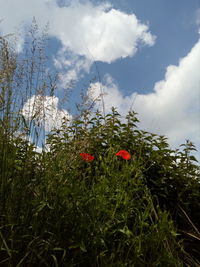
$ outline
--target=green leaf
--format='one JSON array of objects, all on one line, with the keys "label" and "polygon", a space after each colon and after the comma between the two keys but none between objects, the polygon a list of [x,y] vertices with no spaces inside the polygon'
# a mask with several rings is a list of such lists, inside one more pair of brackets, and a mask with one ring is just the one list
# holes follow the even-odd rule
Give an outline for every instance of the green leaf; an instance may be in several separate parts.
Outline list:
[{"label": "green leaf", "polygon": [[193,161],[198,162],[198,161],[195,156],[191,155],[193,156],[189,156],[189,159]]}]

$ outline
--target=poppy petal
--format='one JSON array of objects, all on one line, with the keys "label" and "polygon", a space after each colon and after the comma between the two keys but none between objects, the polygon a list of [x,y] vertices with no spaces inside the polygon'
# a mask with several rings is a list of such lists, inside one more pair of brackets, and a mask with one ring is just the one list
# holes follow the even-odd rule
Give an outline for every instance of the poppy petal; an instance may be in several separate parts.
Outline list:
[{"label": "poppy petal", "polygon": [[114,155],[119,156],[126,160],[129,160],[131,157],[130,153],[128,151],[124,150],[121,150]]},{"label": "poppy petal", "polygon": [[87,153],[81,153],[79,154],[84,160],[90,162],[88,161],[93,161],[94,159],[95,158],[91,155]]}]

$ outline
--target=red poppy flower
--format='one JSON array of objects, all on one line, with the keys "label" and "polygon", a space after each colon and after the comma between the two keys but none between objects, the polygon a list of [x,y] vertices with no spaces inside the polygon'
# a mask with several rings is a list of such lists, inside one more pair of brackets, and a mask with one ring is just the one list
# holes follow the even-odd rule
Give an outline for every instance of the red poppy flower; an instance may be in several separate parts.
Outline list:
[{"label": "red poppy flower", "polygon": [[80,155],[84,160],[89,162],[94,160],[94,157],[91,155],[87,153],[80,153]]},{"label": "red poppy flower", "polygon": [[119,156],[126,160],[129,160],[131,157],[130,153],[128,151],[124,150],[121,150],[114,155]]}]

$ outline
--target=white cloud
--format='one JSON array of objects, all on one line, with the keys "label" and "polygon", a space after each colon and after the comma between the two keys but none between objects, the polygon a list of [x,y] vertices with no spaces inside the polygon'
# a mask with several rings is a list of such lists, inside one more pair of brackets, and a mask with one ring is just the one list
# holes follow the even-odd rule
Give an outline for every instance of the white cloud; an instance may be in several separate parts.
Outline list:
[{"label": "white cloud", "polygon": [[58,98],[54,96],[52,97],[48,96],[34,95],[24,104],[22,111],[22,113],[26,120],[34,120],[34,121],[39,123],[39,125],[44,127],[46,132],[50,131],[54,128],[60,128],[64,119],[65,120],[67,119],[71,121],[72,117],[66,110],[58,108]]},{"label": "white cloud", "polygon": [[[103,95],[103,98],[105,106],[105,112],[107,113],[111,111],[112,106],[117,107],[118,111],[123,115],[125,115],[130,107],[131,106],[131,102],[134,96],[134,94],[133,93],[130,97],[128,96],[123,96],[118,87],[110,75],[105,75],[103,84],[99,83],[100,82],[92,83],[90,86],[87,93],[91,98],[93,100],[97,99],[102,100],[101,96]],[[98,101],[96,108],[97,108],[102,111],[102,101]]]},{"label": "white cloud", "polygon": [[[48,0],[44,1],[38,0],[0,0],[0,18],[5,19],[0,25],[0,30],[3,34],[15,32],[16,28],[21,24],[21,33],[23,37],[24,30],[23,25],[31,23],[33,16],[41,27],[49,23],[49,34],[61,41],[63,47],[59,53],[57,58],[57,62],[61,60],[60,56],[66,59],[61,63],[72,63],[66,58],[67,54],[66,51],[70,52],[76,59],[74,67],[73,62],[66,79],[71,78],[76,79],[83,68],[84,72],[87,64],[89,67],[92,61],[97,60],[110,63],[118,59],[133,56],[137,51],[139,44],[151,46],[155,43],[155,37],[150,33],[147,25],[140,22],[134,14],[127,14],[119,10],[113,9],[110,3],[103,3],[95,5],[88,1],[81,2],[79,1],[68,1],[68,5],[61,7],[57,5],[55,0]],[[20,38],[20,46],[22,49],[22,39]],[[84,57],[85,61],[81,58],[77,58],[77,56]],[[65,69],[68,66],[64,65]]]},{"label": "white cloud", "polygon": [[[115,9],[112,9],[109,4],[103,4],[96,6],[89,2],[82,4],[76,0],[75,4],[60,8],[61,7],[56,7],[54,11],[54,19],[50,25],[51,28],[50,33],[58,38],[62,43],[63,47],[56,58],[56,61],[61,63],[64,71],[62,77],[63,83],[69,84],[71,80],[76,80],[81,77],[82,70],[83,71],[89,72],[91,65],[95,60],[110,63],[120,58],[124,58],[135,54],[140,43],[150,46],[154,44],[155,38],[148,30],[148,26],[139,22],[139,21],[134,14],[130,15]],[[71,53],[70,58],[66,55]]]},{"label": "white cloud", "polygon": [[53,4],[54,1],[50,1],[44,0],[45,1],[35,0],[34,1],[28,0],[14,0],[16,1],[8,0],[9,1],[0,0],[0,19],[2,19],[2,22],[0,24],[0,32],[3,34],[12,34],[16,32],[19,28],[20,26],[21,33],[24,34],[24,32],[26,25],[31,23],[34,16],[40,24],[44,25],[48,22],[46,17],[50,17],[50,14],[47,16],[46,12],[50,13],[52,9],[53,5],[51,5],[52,7],[48,7],[48,2]]},{"label": "white cloud", "polygon": [[60,85],[62,88],[66,88],[70,87],[72,81],[76,81],[80,79],[83,75],[83,71],[89,73],[91,65],[92,65],[92,61],[83,57],[77,55],[73,53],[68,51],[67,49],[63,47],[63,48],[59,50],[56,57],[54,57],[54,64],[59,71],[59,75]]},{"label": "white cloud", "polygon": [[169,142],[173,147],[185,142],[185,139],[189,139],[195,143],[200,150],[200,77],[199,73],[200,65],[200,39],[187,56],[181,59],[178,66],[170,66],[167,68],[165,78],[155,84],[153,92],[145,95],[134,92],[131,96],[123,96],[118,87],[114,82],[111,77],[107,76],[104,85],[98,83],[92,84],[88,92],[92,92],[95,99],[100,92],[100,85],[106,94],[104,97],[106,112],[109,112],[112,106],[117,107],[119,112],[123,115],[126,115],[134,101],[133,110],[137,112],[140,120],[140,127],[149,131],[165,135],[169,138]]},{"label": "white cloud", "polygon": [[128,56],[132,56],[136,53],[139,41],[150,46],[154,44],[154,38],[148,31],[148,26],[140,23],[134,14],[129,15],[118,10],[110,8],[110,6],[102,4],[103,5],[95,6],[89,2],[85,4],[78,3],[74,5],[66,7],[56,7],[54,11],[54,19],[51,24],[51,34],[61,40],[63,45],[79,55],[85,56],[86,58],[98,60],[109,63],[119,58],[124,58]]}]

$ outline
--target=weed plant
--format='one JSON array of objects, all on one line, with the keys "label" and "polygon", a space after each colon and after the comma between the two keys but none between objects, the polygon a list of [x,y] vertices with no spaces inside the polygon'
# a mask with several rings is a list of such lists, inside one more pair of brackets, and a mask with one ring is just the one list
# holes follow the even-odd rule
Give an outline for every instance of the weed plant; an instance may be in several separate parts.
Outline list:
[{"label": "weed plant", "polygon": [[[0,83],[1,108],[0,131],[0,266],[68,266],[109,267],[133,266],[138,267],[149,266],[200,266],[200,234],[199,230],[200,214],[200,170],[192,153],[195,148],[193,144],[189,141],[182,145],[183,149],[172,150],[169,146],[165,137],[139,130],[137,126],[138,121],[136,112],[129,112],[123,121],[119,113],[113,108],[110,113],[104,116],[98,110],[94,113],[84,109],[79,117],[69,122],[63,122],[62,127],[49,133],[46,145],[49,149],[39,154],[26,136],[33,132],[34,119],[30,118],[28,122],[23,119],[20,112],[13,114],[16,110],[11,110],[16,75],[18,70],[15,55],[10,52],[8,43],[2,38],[1,54]],[[130,160],[116,154],[121,150],[126,150],[131,156]],[[38,84],[47,84],[44,75]],[[37,85],[28,83],[30,91]],[[84,153],[92,155],[87,158]],[[41,74],[37,66],[35,70]]]}]

